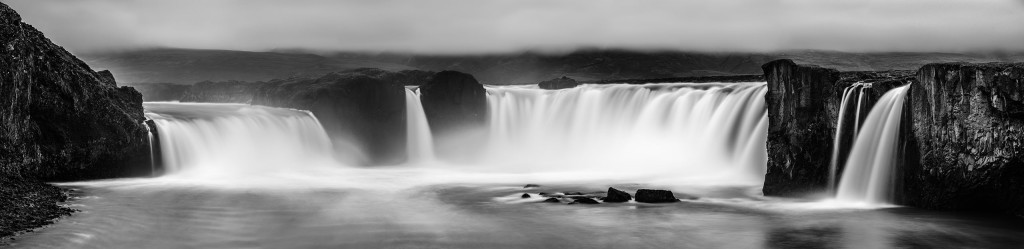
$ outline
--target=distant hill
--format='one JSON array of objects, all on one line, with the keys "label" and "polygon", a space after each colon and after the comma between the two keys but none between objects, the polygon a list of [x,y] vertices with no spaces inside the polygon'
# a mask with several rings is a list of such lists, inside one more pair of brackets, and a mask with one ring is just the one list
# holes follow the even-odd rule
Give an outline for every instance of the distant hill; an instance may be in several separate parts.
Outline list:
[{"label": "distant hill", "polygon": [[815,64],[847,71],[913,70],[925,64],[935,62],[1001,62],[1024,61],[1024,53],[996,54],[928,53],[853,53],[822,51],[798,51],[770,53],[641,52],[617,50],[585,50],[564,54],[521,53],[512,54],[460,56],[350,53],[312,54],[295,51],[255,52],[220,50],[152,49],[125,52],[84,54],[80,55],[92,67],[112,70],[118,81],[135,84],[144,83],[193,83],[201,81],[262,81],[300,76],[317,76],[332,72],[368,67],[389,70],[407,70],[414,69],[430,71],[455,70],[472,74],[481,82],[487,84],[528,84],[563,76],[567,76],[586,81],[617,79],[658,78],[727,75],[760,74],[762,64],[776,59],[787,58],[803,63]]}]

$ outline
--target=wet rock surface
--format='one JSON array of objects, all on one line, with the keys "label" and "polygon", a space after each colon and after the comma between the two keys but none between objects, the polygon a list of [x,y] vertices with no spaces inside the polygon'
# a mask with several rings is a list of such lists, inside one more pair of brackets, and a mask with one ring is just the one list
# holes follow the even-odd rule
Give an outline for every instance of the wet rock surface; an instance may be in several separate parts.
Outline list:
[{"label": "wet rock surface", "polygon": [[[439,157],[452,158],[473,154],[478,150],[484,147],[483,141],[486,141],[486,135],[482,129],[487,121],[487,94],[484,88],[472,75],[454,71],[442,71],[432,76],[429,81],[418,88],[421,102],[435,140],[435,144],[442,145],[434,148]],[[458,131],[459,136],[448,136]]]},{"label": "wet rock surface", "polygon": [[603,199],[604,202],[614,203],[619,202],[626,202],[630,200],[632,200],[632,196],[630,194],[620,190],[613,188],[609,187],[608,192],[607,190],[607,195],[608,196]]},{"label": "wet rock surface", "polygon": [[679,202],[679,198],[678,200],[671,191],[663,190],[639,189],[636,193],[635,198],[637,202],[648,203],[668,203]]},{"label": "wet rock surface", "polygon": [[553,90],[562,89],[573,88],[581,84],[575,80],[568,77],[563,76],[563,77],[553,79],[540,82],[538,85],[541,89]]}]

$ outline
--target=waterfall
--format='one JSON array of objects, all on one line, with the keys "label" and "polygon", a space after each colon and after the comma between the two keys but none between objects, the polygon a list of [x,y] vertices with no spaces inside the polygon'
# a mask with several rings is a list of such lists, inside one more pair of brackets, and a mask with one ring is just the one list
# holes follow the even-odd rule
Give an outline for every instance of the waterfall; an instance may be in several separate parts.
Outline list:
[{"label": "waterfall", "polygon": [[150,160],[151,172],[151,176],[155,176],[156,172],[155,152],[154,149],[153,142],[154,138],[153,133],[149,125],[145,125],[147,132],[147,139],[149,147]]},{"label": "waterfall", "polygon": [[407,146],[409,162],[419,162],[430,161],[434,159],[433,139],[429,125],[420,99],[420,95],[418,90],[410,89],[406,89],[407,125],[408,146]]},{"label": "waterfall", "polygon": [[603,85],[583,85],[575,88],[558,90],[542,90],[532,86],[487,86],[490,119],[489,125],[490,143],[487,156],[492,162],[511,163],[524,168],[563,169],[577,167],[588,170],[598,170],[604,167],[616,167],[620,171],[649,169],[653,172],[665,172],[651,167],[669,168],[671,173],[681,175],[728,171],[738,172],[748,179],[763,181],[767,157],[765,146],[767,130],[767,117],[764,97],[768,87],[763,83],[673,83],[636,85],[617,84]]},{"label": "waterfall", "polygon": [[157,127],[164,167],[167,174],[188,174],[211,175],[230,177],[242,173],[270,171],[283,169],[296,170],[313,165],[315,160],[326,160],[331,158],[331,143],[317,119],[310,112],[296,110],[236,104],[193,104],[171,103],[145,103],[146,116],[154,121]]},{"label": "waterfall", "polygon": [[894,189],[898,174],[898,165],[904,146],[900,138],[901,120],[903,115],[904,99],[911,86],[907,85],[890,90],[881,97],[864,120],[862,127],[857,134],[840,181],[837,196],[840,201],[864,203],[875,205],[891,204],[894,200]]},{"label": "waterfall", "polygon": [[846,150],[842,148],[846,127],[847,106],[853,100],[854,94],[857,101],[853,118],[854,125],[852,129],[854,138],[859,127],[860,115],[860,106],[865,85],[860,83],[856,83],[844,89],[840,105],[840,109],[838,114],[833,146],[833,150],[831,158],[829,172],[828,189],[829,193],[835,193],[838,174],[838,169],[840,166],[840,162],[842,155]]}]

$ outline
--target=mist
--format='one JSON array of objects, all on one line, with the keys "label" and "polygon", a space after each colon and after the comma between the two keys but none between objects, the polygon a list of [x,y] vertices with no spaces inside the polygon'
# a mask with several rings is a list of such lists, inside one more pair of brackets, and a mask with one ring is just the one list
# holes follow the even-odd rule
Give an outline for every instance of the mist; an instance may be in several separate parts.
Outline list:
[{"label": "mist", "polygon": [[865,52],[903,51],[909,52],[1001,50],[1024,51],[1024,4],[1017,0],[941,0],[860,1],[758,0],[693,1],[660,0],[642,1],[582,0],[462,1],[452,0],[422,1],[406,0],[360,1],[181,0],[177,1],[73,0],[4,0],[22,15],[25,21],[34,25],[57,43],[75,52],[103,51],[158,47],[260,51],[279,49],[299,49],[321,51],[405,52],[427,54],[467,54],[524,51],[564,51],[583,48],[708,51],[765,51],[807,49]]}]

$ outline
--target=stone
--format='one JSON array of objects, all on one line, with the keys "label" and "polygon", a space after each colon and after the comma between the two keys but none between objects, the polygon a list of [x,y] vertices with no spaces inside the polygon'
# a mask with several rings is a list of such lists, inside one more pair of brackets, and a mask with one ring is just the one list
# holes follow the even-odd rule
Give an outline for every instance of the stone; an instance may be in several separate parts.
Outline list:
[{"label": "stone", "polygon": [[530,194],[526,193],[523,193],[521,196],[521,198],[529,198],[531,197]]},{"label": "stone", "polygon": [[599,202],[591,198],[585,197],[575,197],[577,198],[573,198],[573,202],[569,203],[570,204],[600,204]]},{"label": "stone", "polygon": [[533,188],[540,187],[540,185],[536,184],[527,184],[522,188]]},{"label": "stone", "polygon": [[649,203],[665,203],[680,202],[674,195],[671,191],[665,190],[640,189],[636,192],[635,197],[636,202]]},{"label": "stone", "polygon": [[563,76],[564,77],[549,80],[538,83],[538,85],[541,89],[552,90],[562,89],[573,88],[580,85],[576,80]]},{"label": "stone", "polygon": [[611,187],[609,187],[607,194],[607,196],[602,200],[605,202],[626,202],[632,199],[632,197],[630,194]]},{"label": "stone", "polygon": [[561,201],[559,199],[555,198],[548,198],[543,201],[545,203],[560,203]]}]

